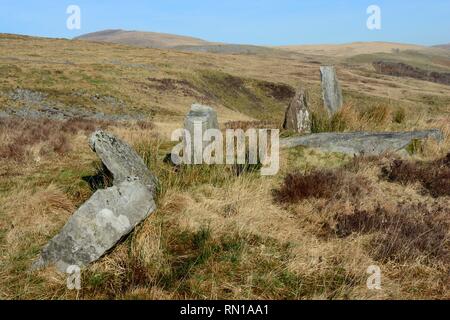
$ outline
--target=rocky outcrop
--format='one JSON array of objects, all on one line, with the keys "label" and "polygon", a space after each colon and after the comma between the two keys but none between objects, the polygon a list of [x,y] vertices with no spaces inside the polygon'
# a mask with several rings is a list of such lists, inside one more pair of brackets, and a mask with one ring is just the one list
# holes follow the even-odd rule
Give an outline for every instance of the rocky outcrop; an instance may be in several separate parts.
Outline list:
[{"label": "rocky outcrop", "polygon": [[341,109],[343,105],[343,100],[342,89],[337,78],[336,71],[334,66],[321,66],[320,68],[321,78],[322,92],[324,104],[330,115],[333,115]]},{"label": "rocky outcrop", "polygon": [[308,107],[306,90],[299,89],[292,100],[287,110],[286,109],[285,119],[283,127],[286,130],[290,130],[294,131],[298,133],[311,133],[311,115]]},{"label": "rocky outcrop", "polygon": [[418,68],[412,66],[407,64],[395,62],[390,62],[378,61],[373,63],[373,65],[376,71],[381,74],[399,77],[409,77],[421,80],[433,82],[448,85],[450,85],[450,73],[443,73],[432,71],[425,70]]},{"label": "rocky outcrop", "polygon": [[65,108],[56,107],[56,106],[45,105],[45,103],[39,103],[42,105],[29,106],[17,108],[7,107],[0,111],[0,117],[15,117],[34,120],[39,119],[47,119],[61,121],[76,118],[97,121],[127,121],[142,120],[146,118],[141,114],[106,114],[102,112],[94,112],[75,107]]},{"label": "rocky outcrop", "polygon": [[60,271],[65,272],[69,266],[83,267],[97,260],[113,247],[156,209],[154,198],[156,187],[156,178],[148,171],[143,161],[129,145],[113,136],[104,132],[100,131],[93,134],[90,140],[91,147],[97,153],[114,177],[114,186],[104,190],[99,190],[74,213],[62,229],[43,249],[39,257],[32,266],[32,270],[40,269],[50,265],[55,265]]},{"label": "rocky outcrop", "polygon": [[427,131],[376,133],[363,132],[347,133],[322,133],[283,139],[280,142],[280,147],[285,148],[289,148],[301,146],[316,148],[328,152],[337,152],[352,155],[379,155],[388,152],[397,152],[403,150],[410,145],[413,140],[420,140],[432,138],[440,142],[443,138],[441,130],[425,130]]},{"label": "rocky outcrop", "polygon": [[71,93],[71,96],[77,98],[79,97],[90,98],[92,102],[101,107],[105,106],[116,109],[116,112],[108,114],[103,112],[94,111],[87,108],[66,105],[48,98],[48,94],[37,91],[19,88],[6,94],[0,92],[0,96],[4,95],[11,100],[16,102],[17,106],[0,106],[0,117],[18,117],[26,119],[33,119],[68,120],[74,118],[80,118],[89,120],[108,121],[124,121],[143,120],[145,115],[135,112],[131,113],[125,112],[126,104],[120,99],[110,96],[104,96],[97,94],[88,97],[85,93],[79,91]]}]

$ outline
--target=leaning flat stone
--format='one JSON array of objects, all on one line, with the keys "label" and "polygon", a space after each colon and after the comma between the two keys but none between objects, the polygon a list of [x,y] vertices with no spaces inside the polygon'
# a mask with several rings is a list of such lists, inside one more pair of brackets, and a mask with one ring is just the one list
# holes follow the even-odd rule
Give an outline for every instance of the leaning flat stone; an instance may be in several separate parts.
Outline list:
[{"label": "leaning flat stone", "polygon": [[138,177],[142,183],[148,187],[152,191],[156,191],[157,179],[150,172],[142,159],[130,145],[112,135],[102,131],[97,131],[90,137],[89,144],[92,150],[96,152],[104,164],[113,175],[115,185],[127,180],[130,177]]},{"label": "leaning flat stone", "polygon": [[335,67],[331,66],[321,66],[320,69],[321,76],[322,92],[324,103],[330,115],[333,115],[341,109],[343,105],[343,99],[342,90],[337,77]]},{"label": "leaning flat stone", "polygon": [[289,148],[301,146],[316,148],[328,152],[337,152],[352,155],[379,155],[386,152],[397,152],[405,149],[414,140],[420,140],[432,138],[438,141],[442,141],[443,137],[441,130],[425,130],[427,131],[371,133],[367,132],[343,133],[322,133],[283,139],[280,142],[280,148]]},{"label": "leaning flat stone", "polygon": [[129,145],[113,136],[102,131],[98,131],[92,135],[89,142],[91,147],[99,156],[105,165],[114,177],[114,186],[104,190],[99,190],[74,213],[58,235],[53,238],[43,249],[39,257],[34,263],[31,269],[36,270],[55,264],[60,271],[65,272],[69,266],[75,266],[82,267],[97,260],[113,247],[156,209],[154,198],[157,183],[156,179],[147,168],[143,161]]},{"label": "leaning flat stone", "polygon": [[73,214],[59,234],[54,237],[43,249],[39,258],[32,266],[33,270],[40,269],[50,265],[56,265],[60,271],[66,272],[68,266],[74,265],[82,267],[97,260],[118,243],[122,238],[128,234],[156,208],[152,192],[136,178],[121,183],[105,190],[99,190]]}]

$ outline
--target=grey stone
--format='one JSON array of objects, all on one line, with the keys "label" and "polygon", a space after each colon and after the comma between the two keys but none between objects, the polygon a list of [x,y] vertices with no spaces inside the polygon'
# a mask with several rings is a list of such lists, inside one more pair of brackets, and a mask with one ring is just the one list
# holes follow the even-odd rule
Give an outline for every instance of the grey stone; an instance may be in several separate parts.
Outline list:
[{"label": "grey stone", "polygon": [[62,272],[66,272],[68,266],[74,265],[80,267],[85,266],[101,257],[118,243],[122,238],[128,234],[156,208],[152,193],[136,178],[131,178],[105,190],[99,190],[72,215],[59,234],[54,237],[43,249],[40,256],[33,264],[32,270],[40,269],[50,265],[55,265]]},{"label": "grey stone", "polygon": [[[194,157],[194,145],[195,127],[197,126],[201,129],[201,133],[202,137],[206,130],[211,129],[219,129],[217,115],[216,111],[212,108],[208,106],[197,104],[193,104],[190,111],[187,115],[184,122],[184,127],[190,134],[191,138],[191,142],[192,160]],[[203,154],[203,150],[207,146],[203,145],[202,152]]]},{"label": "grey stone", "polygon": [[89,143],[91,149],[96,152],[104,164],[112,174],[114,178],[114,184],[116,185],[127,180],[130,177],[138,177],[142,184],[146,185],[152,192],[156,191],[158,181],[154,175],[150,172],[142,159],[130,145],[114,136],[103,131],[97,131],[90,136]]},{"label": "grey stone", "polygon": [[422,140],[432,138],[438,141],[442,141],[443,137],[441,130],[431,130],[408,132],[396,132],[374,133],[365,132],[345,133],[325,133],[313,134],[305,136],[281,139],[280,144],[280,148],[289,148],[301,146],[316,148],[328,152],[337,152],[352,155],[379,155],[386,152],[400,152],[406,148],[414,140]]},{"label": "grey stone", "polygon": [[190,111],[186,117],[185,122],[185,128],[189,130],[189,131],[193,130],[193,125],[196,121],[202,123],[202,127],[208,129],[213,129],[211,128],[217,129],[219,128],[216,111],[212,108],[208,106],[197,104],[193,104]]},{"label": "grey stone", "polygon": [[31,90],[19,88],[9,94],[10,98],[15,101],[21,101],[27,103],[39,103],[43,101],[46,97],[46,95],[40,92],[34,91]]},{"label": "grey stone", "polygon": [[99,190],[74,213],[58,235],[53,238],[43,249],[39,257],[32,266],[32,270],[40,269],[54,264],[64,273],[69,265],[81,267],[97,260],[113,247],[156,209],[154,198],[157,184],[157,180],[149,171],[144,162],[130,146],[112,135],[102,131],[97,131],[91,137],[89,143],[91,147],[97,154],[114,177],[114,186],[104,190]]},{"label": "grey stone", "polygon": [[91,99],[94,103],[99,104],[103,104],[113,108],[124,109],[126,106],[125,102],[122,100],[112,96],[104,96],[97,94],[93,96],[92,95]]},{"label": "grey stone", "polygon": [[283,127],[285,129],[294,131],[298,133],[311,133],[311,117],[307,102],[307,94],[305,90],[299,89],[290,103],[285,115],[285,119]]},{"label": "grey stone", "polygon": [[324,103],[330,115],[333,115],[341,109],[343,105],[343,101],[342,90],[337,77],[335,67],[333,66],[321,66],[320,69],[321,76],[322,92]]}]

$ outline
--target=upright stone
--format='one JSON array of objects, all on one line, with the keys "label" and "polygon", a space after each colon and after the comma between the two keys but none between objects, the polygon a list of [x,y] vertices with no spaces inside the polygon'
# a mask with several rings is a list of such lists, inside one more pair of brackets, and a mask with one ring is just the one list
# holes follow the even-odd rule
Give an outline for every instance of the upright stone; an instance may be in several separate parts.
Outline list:
[{"label": "upright stone", "polygon": [[287,130],[291,130],[300,133],[311,133],[311,117],[307,102],[307,95],[306,91],[301,88],[297,91],[288,108],[285,115],[285,119],[284,123],[283,128]]},{"label": "upright stone", "polygon": [[322,92],[324,103],[330,115],[333,115],[341,109],[343,104],[343,100],[342,91],[341,87],[337,78],[336,71],[334,66],[322,66],[320,68],[322,88]]},{"label": "upright stone", "polygon": [[[206,145],[205,141],[203,141],[203,137],[206,130],[211,129],[219,129],[217,115],[216,111],[212,108],[208,106],[197,104],[193,104],[190,111],[185,118],[184,127],[190,134],[191,154],[192,163],[196,163],[194,155],[197,151],[199,157],[200,157],[200,151],[203,156],[204,147],[205,149]],[[195,138],[199,136],[202,142],[202,148],[196,151]],[[186,138],[185,140],[186,144],[187,142]]]}]

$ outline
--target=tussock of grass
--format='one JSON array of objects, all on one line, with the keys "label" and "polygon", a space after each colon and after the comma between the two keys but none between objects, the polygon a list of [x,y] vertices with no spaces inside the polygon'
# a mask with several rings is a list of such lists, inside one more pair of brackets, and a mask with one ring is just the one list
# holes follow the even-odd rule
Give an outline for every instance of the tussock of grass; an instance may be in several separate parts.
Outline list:
[{"label": "tussock of grass", "polygon": [[354,233],[365,234],[376,233],[370,244],[371,255],[377,260],[381,262],[395,261],[400,263],[409,262],[421,259],[446,263],[450,262],[449,238],[448,233],[450,226],[447,215],[449,209],[439,206],[430,208],[425,202],[412,205],[399,204],[393,208],[377,207],[373,211],[355,210],[351,215],[336,215],[335,233],[341,237],[347,237]]},{"label": "tussock of grass", "polygon": [[274,195],[277,202],[290,204],[298,202],[305,199],[314,198],[321,198],[330,199],[343,196],[351,198],[357,197],[369,190],[368,185],[368,181],[361,177],[355,176],[338,169],[334,170],[314,171],[310,173],[292,173],[287,175],[284,180],[283,184],[279,190],[275,190]]},{"label": "tussock of grass", "polygon": [[450,153],[444,158],[439,160],[428,162],[416,162],[400,160],[393,161],[391,165],[385,168],[383,174],[385,178],[392,182],[407,183],[412,183],[419,182],[433,197],[450,196]]},{"label": "tussock of grass", "polygon": [[66,154],[72,150],[70,140],[73,135],[79,132],[89,133],[94,131],[98,128],[105,128],[108,124],[105,122],[82,119],[72,119],[65,121],[58,121],[46,119],[28,120],[23,120],[15,118],[2,118],[0,121],[0,136],[3,140],[0,144],[0,158],[5,159],[11,159],[17,161],[25,161],[27,154],[32,153],[35,146],[37,148],[36,153],[40,156],[46,155],[50,153],[55,153],[61,155]]},{"label": "tussock of grass", "polygon": [[230,121],[226,123],[225,124],[226,129],[231,129],[236,130],[240,129],[244,131],[246,131],[249,129],[277,129],[280,127],[275,122],[269,121]]},{"label": "tussock of grass", "polygon": [[352,103],[347,103],[344,107],[331,117],[328,116],[326,112],[321,111],[312,113],[312,133],[329,132],[367,131],[372,131],[387,130],[393,127],[394,122],[398,124],[405,122],[405,114],[399,108],[395,112],[392,107],[385,104],[379,104],[371,105],[365,108],[358,108]]}]

